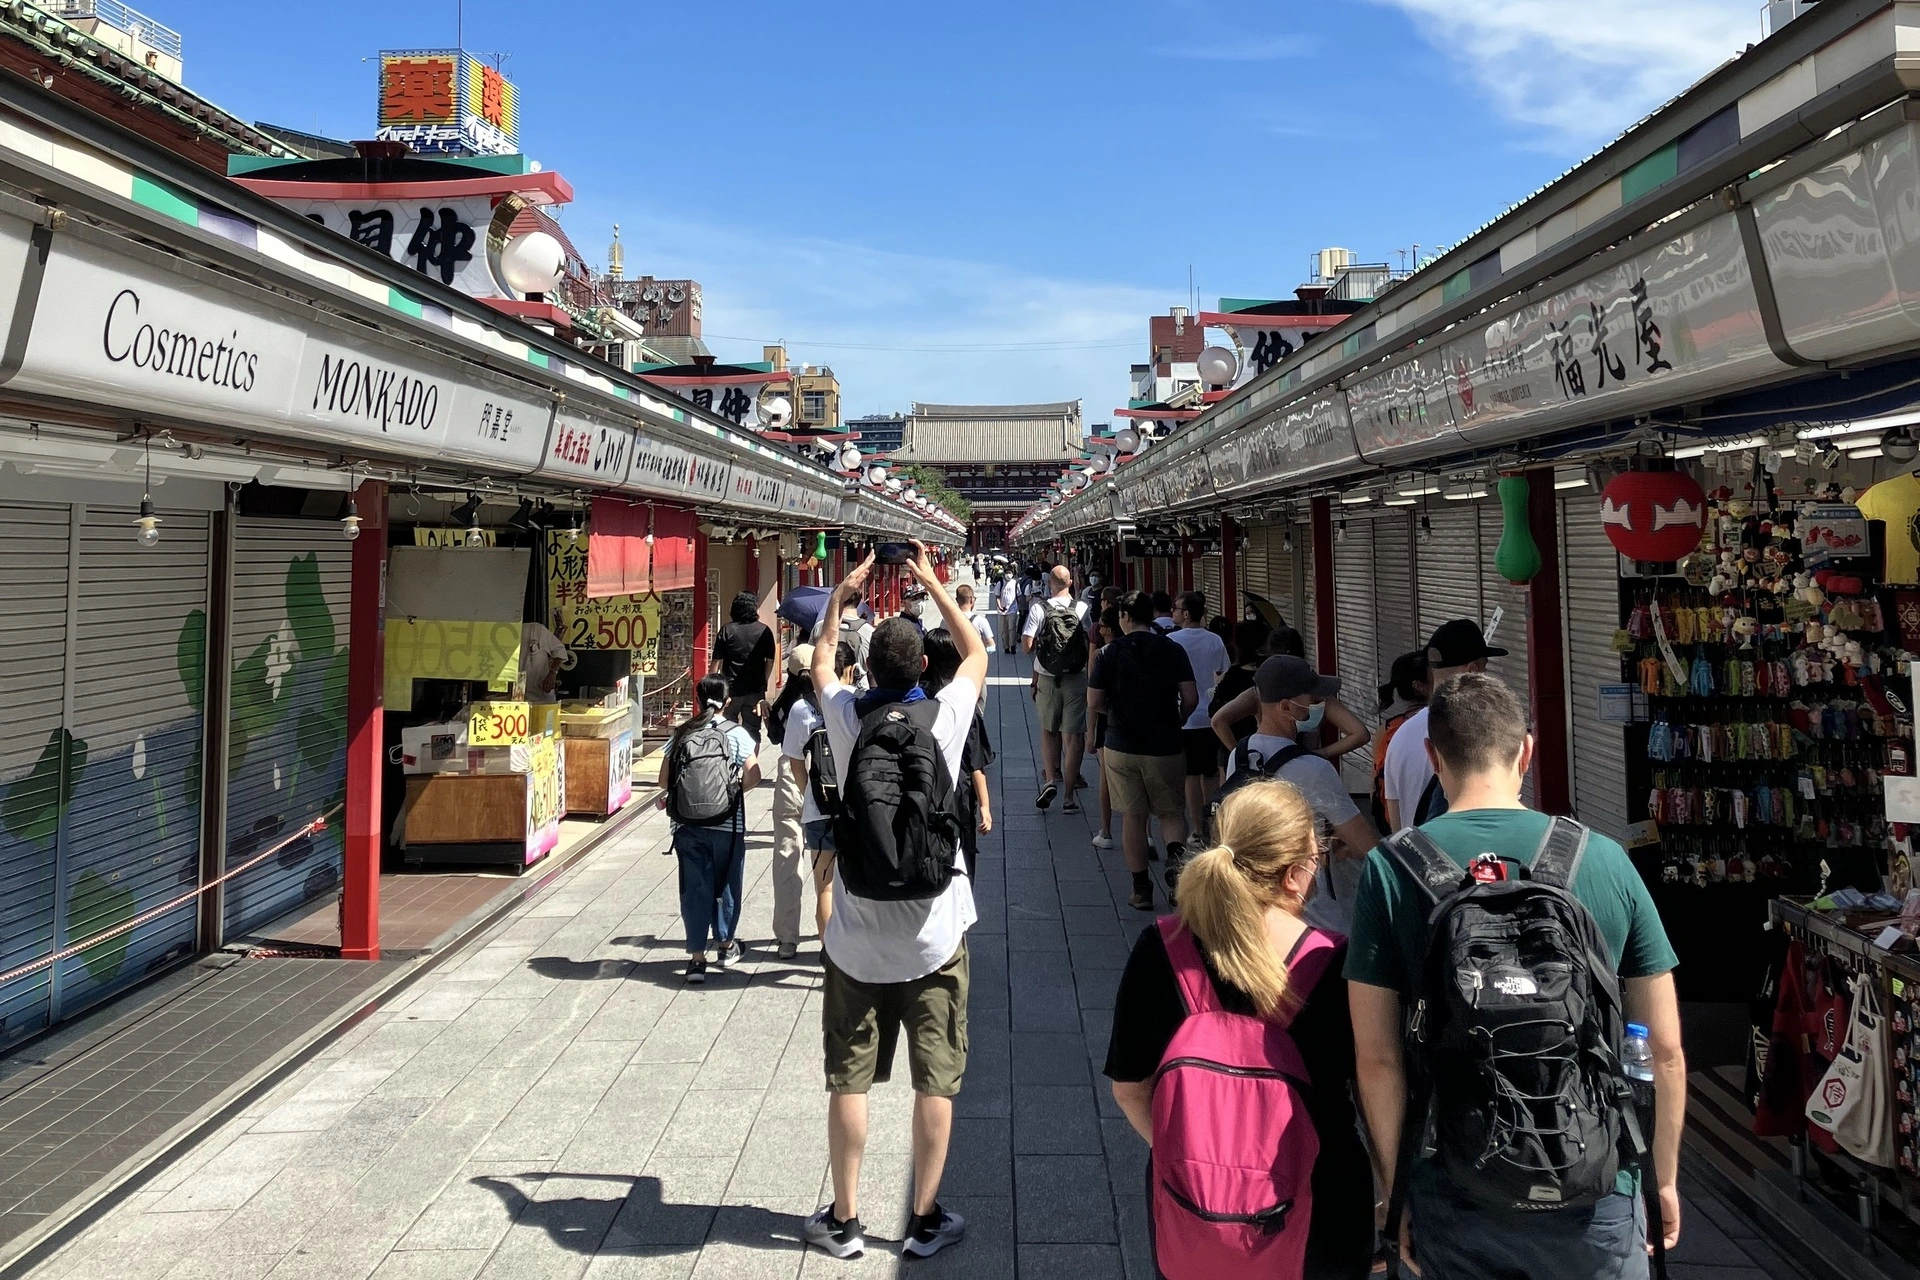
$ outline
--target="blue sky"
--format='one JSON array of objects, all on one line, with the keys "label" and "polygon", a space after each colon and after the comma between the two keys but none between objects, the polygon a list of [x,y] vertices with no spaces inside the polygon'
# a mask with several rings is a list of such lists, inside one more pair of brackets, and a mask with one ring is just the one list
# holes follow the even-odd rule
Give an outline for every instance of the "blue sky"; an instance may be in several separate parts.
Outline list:
[{"label": "blue sky", "polygon": [[[854,2],[653,4],[467,0],[466,47],[510,54],[504,70],[520,86],[523,149],[573,182],[577,199],[561,216],[577,246],[599,264],[618,221],[629,273],[701,279],[708,341],[723,357],[756,358],[761,341],[786,340],[794,358],[836,368],[849,414],[905,408],[910,400],[980,402],[1083,398],[1090,423],[1125,401],[1128,365],[1145,357],[1147,315],[1187,302],[1190,267],[1202,308],[1223,296],[1290,296],[1316,248],[1343,245],[1365,260],[1401,263],[1401,250],[1455,242],[1759,36],[1758,0],[1176,0],[979,0],[967,5]],[[236,0],[141,0],[185,37],[187,83],[235,114],[349,138],[372,136],[378,49],[451,45],[455,0],[334,0],[323,7]]]}]

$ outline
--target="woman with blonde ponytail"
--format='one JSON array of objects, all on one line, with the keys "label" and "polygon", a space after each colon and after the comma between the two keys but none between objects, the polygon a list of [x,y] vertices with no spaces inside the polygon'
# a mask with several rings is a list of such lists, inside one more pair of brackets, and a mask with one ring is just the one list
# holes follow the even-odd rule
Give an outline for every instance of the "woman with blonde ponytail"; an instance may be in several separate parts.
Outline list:
[{"label": "woman with blonde ponytail", "polygon": [[[1248,1117],[1192,1115],[1192,1108],[1233,1094],[1192,1087],[1192,1067],[1256,1077],[1263,1062],[1217,1063],[1196,1045],[1280,1042],[1283,1061],[1304,1067],[1309,1084],[1295,1096],[1319,1142],[1312,1159],[1310,1209],[1302,1270],[1261,1259],[1258,1274],[1349,1280],[1367,1275],[1372,1260],[1373,1182],[1370,1164],[1359,1138],[1353,1091],[1356,1063],[1344,980],[1345,938],[1312,927],[1303,917],[1320,859],[1312,808],[1298,790],[1284,781],[1265,781],[1242,786],[1224,800],[1215,820],[1216,846],[1188,859],[1179,883],[1178,919],[1166,919],[1142,931],[1120,982],[1105,1069],[1116,1101],[1139,1134],[1157,1149],[1193,1143],[1195,1126],[1231,1133]],[[1173,1156],[1149,1168],[1149,1213],[1162,1275],[1194,1274],[1195,1244],[1177,1236],[1193,1224],[1181,1214],[1179,1188],[1161,1188],[1181,1178]],[[1257,1020],[1270,1034],[1224,1035],[1218,1028]],[[1291,1132],[1276,1137],[1279,1163],[1302,1141]],[[1229,1280],[1241,1272],[1212,1263],[1204,1269],[1217,1280]],[[1193,986],[1202,967],[1207,988]]]}]

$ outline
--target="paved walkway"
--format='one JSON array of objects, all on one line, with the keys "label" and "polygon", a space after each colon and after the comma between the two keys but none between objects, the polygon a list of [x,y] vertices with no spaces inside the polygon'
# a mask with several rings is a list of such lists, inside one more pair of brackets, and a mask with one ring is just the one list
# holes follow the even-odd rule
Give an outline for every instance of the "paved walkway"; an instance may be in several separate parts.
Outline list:
[{"label": "paved walkway", "polygon": [[[466,953],[423,980],[114,1210],[32,1274],[41,1278],[268,1280],[767,1277],[891,1275],[902,1269],[894,1249],[878,1242],[860,1262],[840,1263],[798,1245],[800,1221],[827,1197],[817,958],[810,942],[795,963],[772,959],[766,787],[751,797],[750,874],[742,934],[756,946],[749,964],[693,990],[682,985],[675,882],[664,822],[656,815],[586,861]],[[1034,811],[1036,741],[1021,661],[995,658],[989,722],[1000,756],[995,785],[996,826],[977,868],[970,1064],[942,1200],[971,1220],[967,1242],[911,1269],[917,1277],[1146,1278],[1142,1145],[1099,1081],[1116,981],[1141,918],[1129,909],[1117,851],[1097,856],[1087,842],[1089,818]],[[862,1205],[871,1238],[899,1239],[908,1199],[909,1094],[903,1082],[876,1089]],[[1688,1231],[1722,1280],[1758,1277],[1745,1254],[1698,1213]]]}]

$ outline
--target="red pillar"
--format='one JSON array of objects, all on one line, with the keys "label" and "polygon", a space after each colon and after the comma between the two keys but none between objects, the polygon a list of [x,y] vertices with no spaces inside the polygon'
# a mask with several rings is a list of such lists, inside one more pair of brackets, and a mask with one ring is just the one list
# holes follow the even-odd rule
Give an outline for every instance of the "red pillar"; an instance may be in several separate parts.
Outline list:
[{"label": "red pillar", "polygon": [[341,910],[341,954],[344,959],[379,960],[379,881],[382,850],[382,786],[385,757],[383,697],[384,685],[384,607],[387,542],[387,485],[370,479],[361,484],[353,497],[362,518],[361,534],[351,551],[346,774],[342,822],[344,858]]},{"label": "red pillar", "polygon": [[1329,497],[1312,498],[1311,507],[1312,564],[1315,586],[1315,614],[1316,648],[1319,669],[1325,674],[1338,674],[1335,617],[1336,608],[1333,547],[1334,541]]},{"label": "red pillar", "polygon": [[1191,591],[1195,589],[1194,563],[1195,555],[1191,539],[1183,539],[1181,551],[1181,574],[1183,591]]},{"label": "red pillar", "polygon": [[[708,586],[708,536],[696,527],[693,542],[693,604],[694,626],[691,664],[689,677],[690,685],[695,684],[705,675],[710,664],[712,640],[709,611]],[[689,701],[694,698],[694,690],[690,687],[688,691]]]},{"label": "red pillar", "polygon": [[1535,807],[1545,813],[1571,816],[1574,811],[1571,785],[1570,748],[1564,660],[1564,625],[1557,510],[1552,467],[1527,471],[1529,529],[1541,556],[1542,569],[1528,584],[1527,619],[1529,686],[1535,741]]},{"label": "red pillar", "polygon": [[1230,517],[1222,516],[1220,533],[1221,541],[1221,579],[1223,599],[1218,603],[1219,614],[1236,623],[1241,617],[1238,606],[1237,551],[1239,532],[1236,522]]}]

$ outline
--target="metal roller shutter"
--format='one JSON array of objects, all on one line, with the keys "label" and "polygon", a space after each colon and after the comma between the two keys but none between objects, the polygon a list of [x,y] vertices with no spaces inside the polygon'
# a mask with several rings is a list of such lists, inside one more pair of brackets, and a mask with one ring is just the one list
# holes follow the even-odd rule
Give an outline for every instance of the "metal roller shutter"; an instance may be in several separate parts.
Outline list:
[{"label": "metal roller shutter", "polygon": [[1301,559],[1290,526],[1273,524],[1269,527],[1268,574],[1269,598],[1288,625],[1299,626],[1303,610],[1299,584],[1299,563]]},{"label": "metal roller shutter", "polygon": [[[11,969],[53,951],[56,911],[58,797],[63,765],[79,765],[66,749],[62,697],[66,660],[71,511],[66,507],[0,504],[0,672],[0,710],[9,731],[0,738],[0,969]],[[0,988],[0,1042],[16,1039],[48,1024],[52,975],[43,969]]]},{"label": "metal roller shutter", "polygon": [[[1334,551],[1335,573],[1334,613],[1339,673],[1344,683],[1342,700],[1369,729],[1377,727],[1378,717],[1372,691],[1378,680],[1378,641],[1376,625],[1377,591],[1374,568],[1374,532],[1371,520],[1353,519],[1336,526]],[[1350,791],[1362,792],[1371,789],[1371,743],[1341,757],[1342,776]]]},{"label": "metal roller shutter", "polygon": [[1245,544],[1240,563],[1240,587],[1243,598],[1242,605],[1244,616],[1245,602],[1244,597],[1250,593],[1269,598],[1269,568],[1267,526],[1261,525],[1243,526]]},{"label": "metal roller shutter", "polygon": [[[210,564],[210,518],[203,513],[167,514],[160,544],[143,549],[134,541],[134,508],[89,507],[83,512],[78,553],[77,627],[70,661],[72,688],[71,734],[86,747],[86,766],[77,777],[63,832],[56,946],[99,933],[192,889],[199,879],[206,621]],[[62,1018],[193,949],[198,914],[190,901],[127,934],[56,965],[54,1017]]]},{"label": "metal roller shutter", "polygon": [[1222,577],[1222,562],[1219,554],[1215,552],[1196,557],[1196,586],[1205,596],[1210,615],[1224,612],[1225,602]]},{"label": "metal roller shutter", "polygon": [[[1503,508],[1497,501],[1476,503],[1480,519],[1482,598],[1483,613],[1480,621],[1483,628],[1498,608],[1503,614],[1492,644],[1509,650],[1509,655],[1489,661],[1489,672],[1507,683],[1530,713],[1530,689],[1527,617],[1527,587],[1506,582],[1492,566],[1504,524]],[[1531,805],[1534,799],[1533,776],[1531,770],[1523,782],[1522,800]]]},{"label": "metal roller shutter", "polygon": [[1315,556],[1311,536],[1304,536],[1295,544],[1298,550],[1294,558],[1296,566],[1296,579],[1299,583],[1299,615],[1291,621],[1302,636],[1306,660],[1318,667],[1317,646],[1318,641]]},{"label": "metal roller shutter", "polygon": [[1570,768],[1575,817],[1615,839],[1623,838],[1629,821],[1625,736],[1622,726],[1599,720],[1597,686],[1621,681],[1622,663],[1611,642],[1620,625],[1618,556],[1602,530],[1598,496],[1586,494],[1564,498],[1560,505],[1563,584],[1572,759]]},{"label": "metal roller shutter", "polygon": [[1428,638],[1442,622],[1459,618],[1469,618],[1484,626],[1485,612],[1482,607],[1479,515],[1471,503],[1441,503],[1425,513],[1431,530],[1416,546],[1419,634]]},{"label": "metal roller shutter", "polygon": [[[1393,510],[1373,522],[1373,540],[1378,677],[1375,685],[1386,681],[1394,659],[1424,644],[1425,636],[1418,634],[1413,567],[1412,523],[1405,510]],[[1377,706],[1374,690],[1368,690],[1366,699]],[[1362,696],[1358,690],[1352,696]]]},{"label": "metal roller shutter", "polygon": [[[338,523],[243,517],[234,522],[232,649],[234,665],[228,759],[227,867],[236,866],[339,804],[344,790],[347,645],[351,583],[351,545],[341,538]],[[223,920],[228,938],[244,934],[338,885],[342,866],[341,823],[333,820],[320,835],[300,840],[225,885]]]}]

